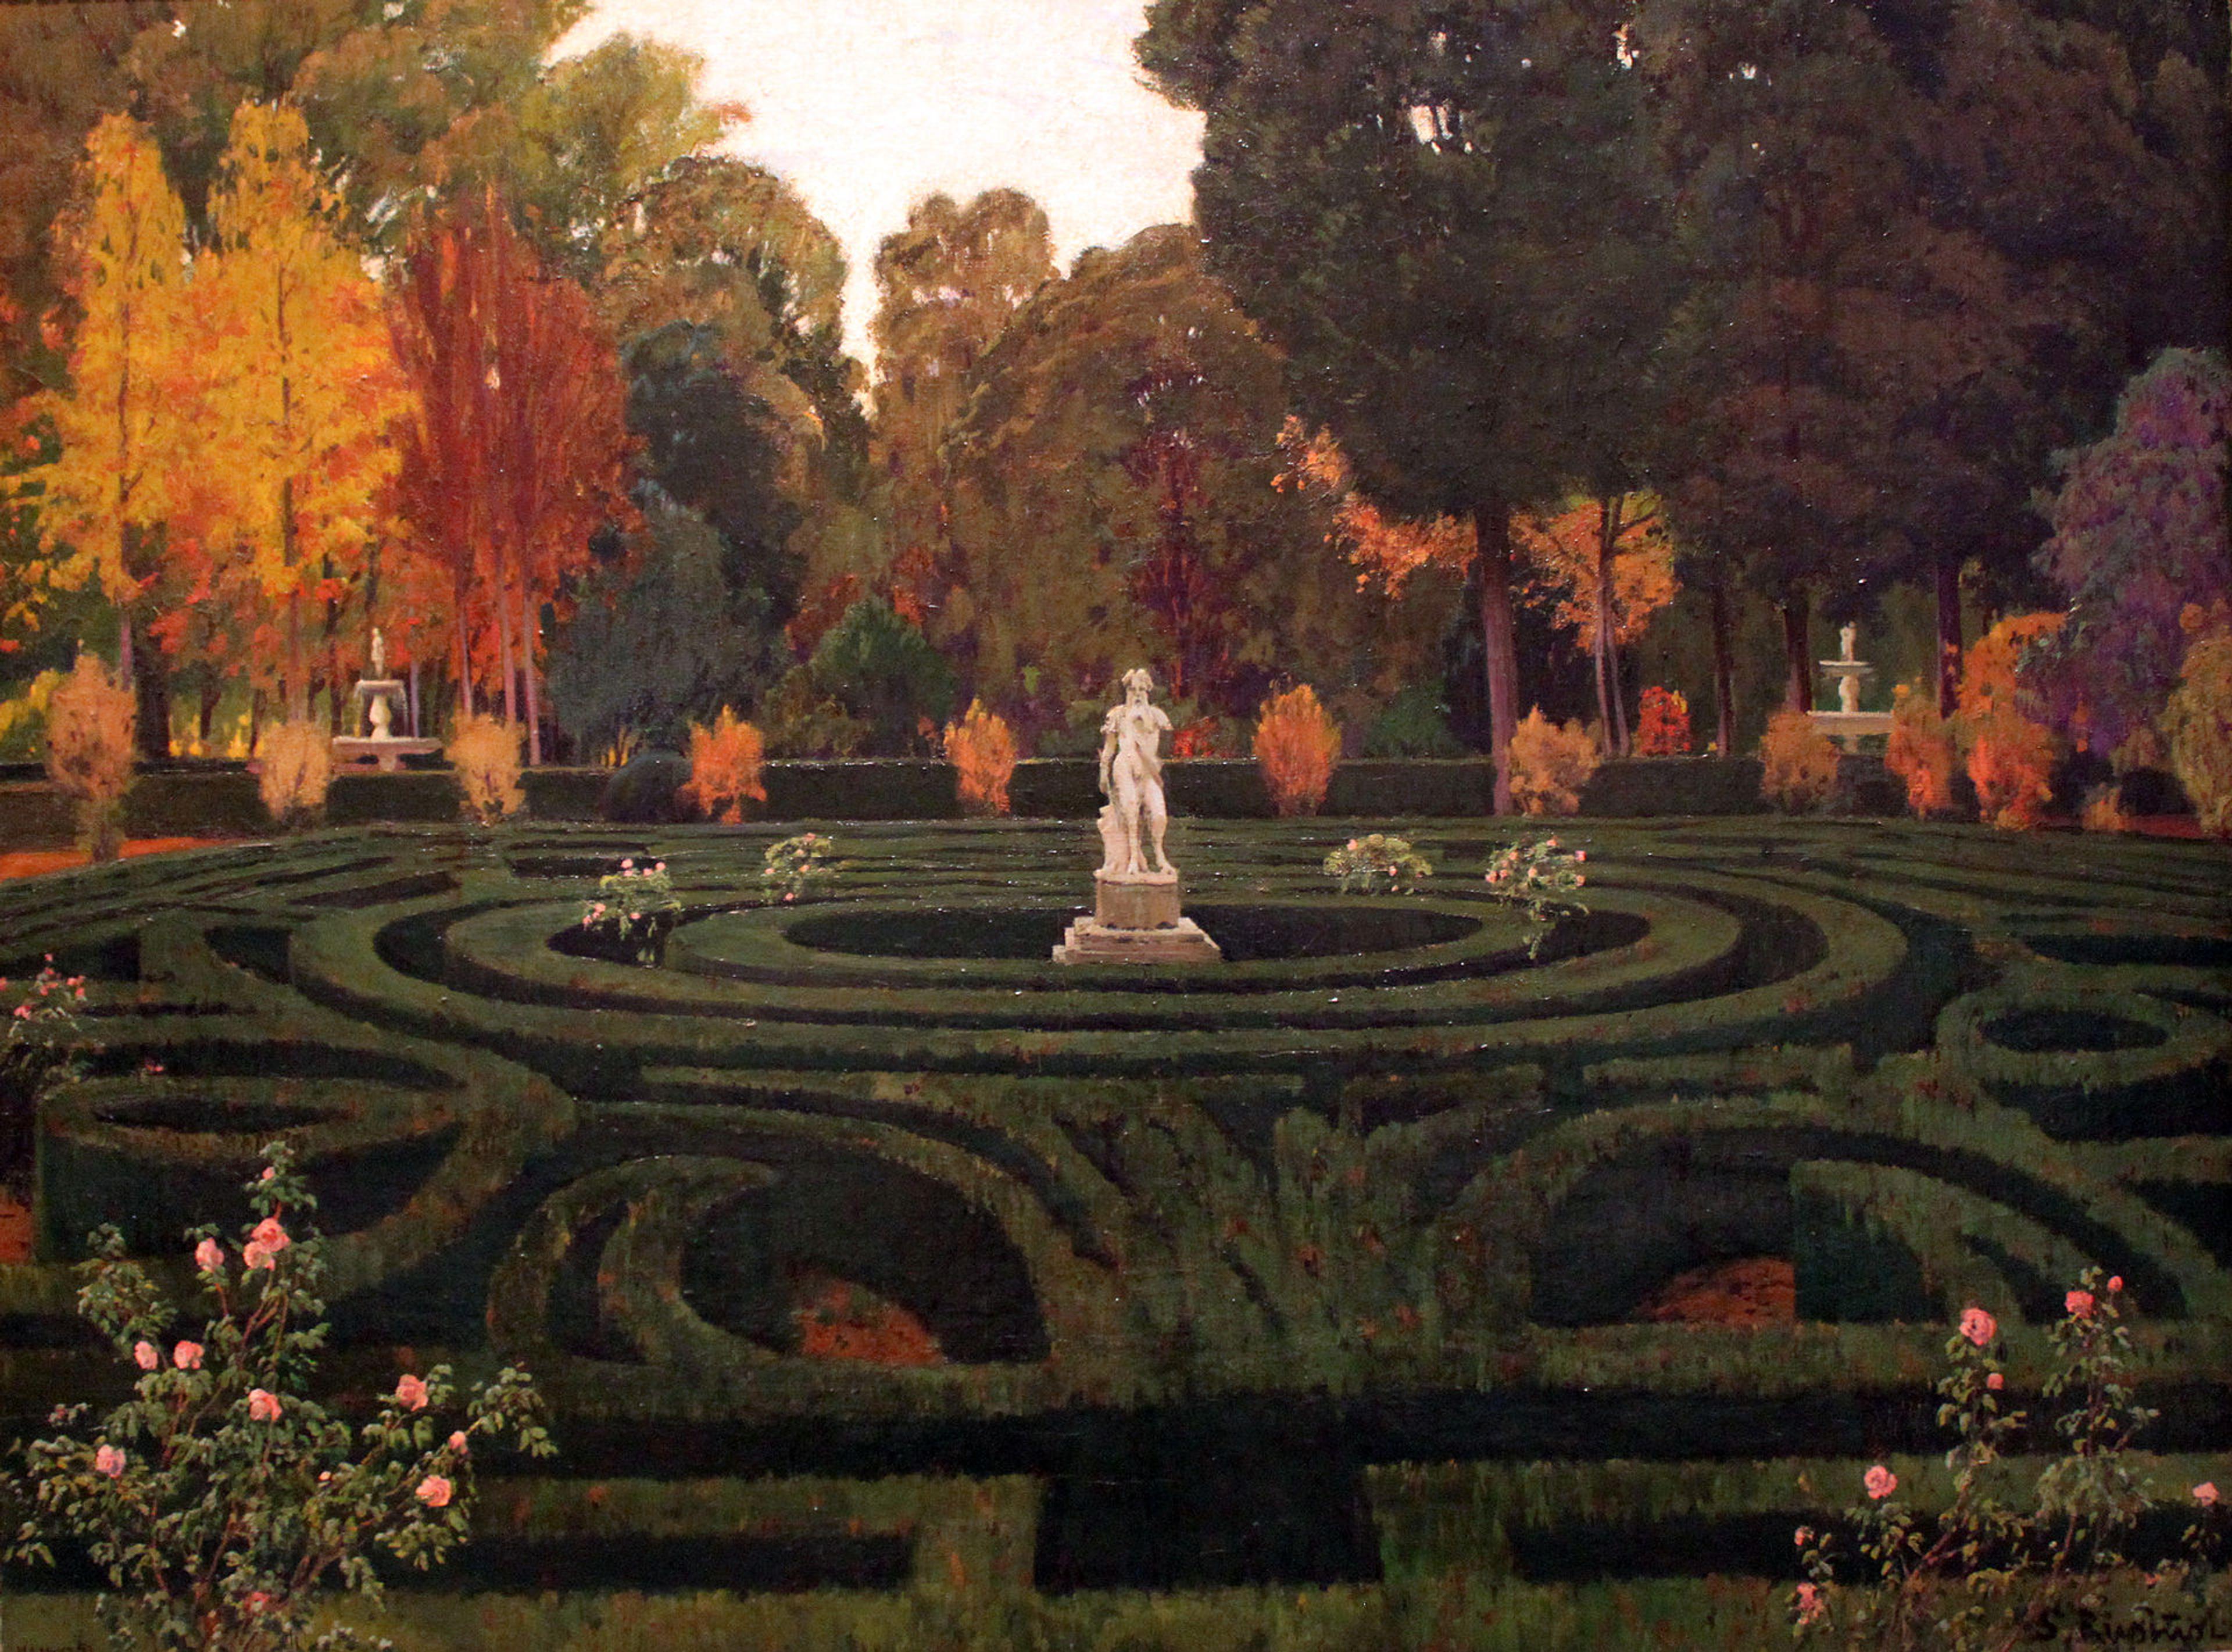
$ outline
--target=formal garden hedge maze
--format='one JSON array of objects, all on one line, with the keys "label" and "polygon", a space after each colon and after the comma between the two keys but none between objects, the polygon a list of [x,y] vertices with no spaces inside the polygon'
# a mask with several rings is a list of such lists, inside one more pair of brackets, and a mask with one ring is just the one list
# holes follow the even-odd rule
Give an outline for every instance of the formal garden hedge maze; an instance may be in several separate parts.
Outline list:
[{"label": "formal garden hedge maze", "polygon": [[[1172,833],[1188,903],[1229,962],[1151,974],[1052,964],[1048,953],[1090,890],[1078,827],[1026,821],[838,826],[838,882],[795,904],[764,892],[762,852],[790,828],[389,827],[140,860],[0,891],[11,976],[55,963],[89,980],[86,1077],[45,1102],[38,1130],[36,1260],[0,1269],[0,1388],[25,1428],[59,1397],[107,1392],[120,1378],[76,1330],[69,1262],[104,1219],[159,1259],[191,1221],[235,1219],[238,1182],[274,1135],[294,1142],[323,1201],[336,1321],[334,1381],[371,1386],[399,1357],[529,1364],[555,1405],[561,1467],[495,1496],[466,1575],[658,1588],[669,1570],[745,1590],[820,1582],[906,1591],[946,1566],[1051,1597],[1100,1589],[1299,1582],[1372,1590],[1459,1564],[1514,1586],[1577,1586],[1600,1574],[1792,1576],[1788,1517],[1845,1500],[1798,1490],[1798,1465],[1935,1449],[1928,1390],[1948,1314],[1983,1304],[2037,1365],[2065,1284],[2091,1263],[2124,1276],[2164,1419],[2144,1445],[2172,1455],[2232,1437],[2232,862],[2216,846],[1854,822],[1587,825],[1587,904],[1539,936],[1480,880],[1499,822],[1420,823],[1409,834],[1438,869],[1416,896],[1340,897],[1319,867],[1344,824],[1180,821]],[[585,898],[623,860],[665,861],[685,910],[656,963],[620,956],[581,926]]]}]

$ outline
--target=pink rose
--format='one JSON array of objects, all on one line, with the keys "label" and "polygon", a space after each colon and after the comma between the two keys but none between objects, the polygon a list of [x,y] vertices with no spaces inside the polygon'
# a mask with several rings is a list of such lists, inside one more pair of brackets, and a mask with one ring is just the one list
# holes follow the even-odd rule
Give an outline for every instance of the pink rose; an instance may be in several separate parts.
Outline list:
[{"label": "pink rose", "polygon": [[258,1388],[250,1390],[248,1396],[250,1418],[253,1421],[269,1422],[279,1421],[282,1407],[278,1396],[268,1390]]},{"label": "pink rose", "polygon": [[1587,856],[1586,850],[1575,851],[1574,858],[1577,864],[1586,862]]},{"label": "pink rose", "polygon": [[1993,1315],[1979,1306],[1971,1305],[1964,1310],[1959,1322],[1959,1334],[1977,1348],[1985,1347],[1996,1335],[1996,1324]]},{"label": "pink rose", "polygon": [[2067,1293],[2065,1299],[2065,1310],[2072,1317],[2081,1319],[2091,1318],[2096,1305],[2096,1298],[2090,1292],[2081,1289],[2073,1289]]},{"label": "pink rose", "polygon": [[276,1175],[276,1167],[267,1166],[263,1171],[259,1179],[264,1182],[268,1182],[275,1179]]},{"label": "pink rose", "polygon": [[620,865],[623,871],[629,871],[633,869],[634,864],[633,858],[624,858]]},{"label": "pink rose", "polygon": [[203,1345],[193,1341],[183,1339],[177,1343],[173,1351],[173,1358],[176,1367],[182,1370],[198,1370],[202,1368],[204,1351]]},{"label": "pink rose", "polygon": [[127,1462],[125,1453],[105,1442],[97,1447],[94,1459],[95,1471],[110,1478],[120,1477]]},{"label": "pink rose", "polygon": [[415,1410],[424,1409],[428,1401],[427,1384],[415,1374],[406,1374],[399,1379],[393,1398],[406,1409]]},{"label": "pink rose", "polygon": [[418,1500],[431,1508],[439,1508],[448,1506],[453,1493],[452,1482],[443,1475],[429,1474],[418,1485],[414,1493]]},{"label": "pink rose", "polygon": [[291,1241],[276,1216],[268,1216],[259,1222],[251,1232],[251,1241],[276,1254],[288,1247]]},{"label": "pink rose", "polygon": [[2219,1492],[2212,1481],[2205,1481],[2191,1488],[2193,1497],[2197,1503],[2205,1507],[2213,1507],[2219,1500]]},{"label": "pink rose", "polygon": [[135,1362],[143,1370],[152,1371],[159,1366],[160,1357],[159,1351],[152,1343],[143,1339],[136,1343],[133,1351]]},{"label": "pink rose", "polygon": [[198,1269],[204,1273],[213,1273],[221,1270],[224,1263],[224,1253],[218,1242],[211,1238],[204,1238],[193,1252],[193,1260]]},{"label": "pink rose", "polygon": [[2107,1289],[2112,1293],[2120,1293],[2124,1288],[2124,1282],[2120,1275],[2111,1277],[2107,1283]]},{"label": "pink rose", "polygon": [[1794,1545],[1801,1549],[1813,1541],[1814,1535],[1813,1528],[1806,1526],[1801,1526],[1794,1532]]},{"label": "pink rose", "polygon": [[243,1247],[243,1266],[250,1271],[275,1268],[274,1252],[257,1241],[251,1241]]},{"label": "pink rose", "polygon": [[1826,1615],[1826,1603],[1821,1596],[1818,1586],[1811,1583],[1801,1583],[1796,1587],[1797,1622],[1801,1625],[1809,1625],[1819,1621]]},{"label": "pink rose", "polygon": [[1871,1500],[1880,1500],[1888,1496],[1896,1489],[1898,1482],[1895,1475],[1885,1465],[1878,1464],[1870,1467],[1865,1474],[1863,1480],[1865,1489]]},{"label": "pink rose", "polygon": [[2002,1373],[1995,1371],[1989,1374],[1986,1379],[1986,1388],[1991,1391],[1997,1392],[2004,1390],[2004,1377]]},{"label": "pink rose", "polygon": [[447,1443],[450,1448],[461,1455],[469,1454],[470,1447],[468,1438],[464,1430],[455,1431],[449,1436]]}]

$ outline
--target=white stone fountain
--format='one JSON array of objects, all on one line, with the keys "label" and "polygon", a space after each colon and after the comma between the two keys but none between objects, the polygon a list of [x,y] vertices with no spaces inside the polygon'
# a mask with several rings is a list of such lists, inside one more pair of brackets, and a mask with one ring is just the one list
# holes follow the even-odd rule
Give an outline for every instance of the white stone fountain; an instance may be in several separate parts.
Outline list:
[{"label": "white stone fountain", "polygon": [[1846,751],[1857,751],[1861,735],[1890,733],[1893,722],[1890,713],[1863,711],[1860,708],[1860,682],[1876,674],[1874,665],[1856,658],[1858,625],[1848,622],[1840,630],[1840,658],[1819,662],[1821,671],[1835,682],[1839,708],[1835,711],[1811,710],[1808,715],[1822,731],[1839,740]]},{"label": "white stone fountain", "polygon": [[354,697],[366,703],[367,735],[360,736],[336,736],[332,742],[335,761],[342,764],[374,763],[380,771],[396,771],[404,755],[432,754],[442,749],[439,741],[397,735],[393,731],[394,702],[403,699],[406,683],[387,676],[384,638],[376,627],[372,636],[368,676],[354,683]]},{"label": "white stone fountain", "polygon": [[1163,852],[1168,813],[1161,778],[1160,740],[1172,728],[1166,713],[1151,703],[1152,677],[1140,667],[1125,674],[1126,701],[1107,712],[1100,757],[1100,787],[1109,801],[1099,813],[1104,861],[1094,875],[1095,913],[1074,922],[1051,956],[1058,963],[1195,963],[1221,961],[1218,945],[1182,911],[1178,876]]}]

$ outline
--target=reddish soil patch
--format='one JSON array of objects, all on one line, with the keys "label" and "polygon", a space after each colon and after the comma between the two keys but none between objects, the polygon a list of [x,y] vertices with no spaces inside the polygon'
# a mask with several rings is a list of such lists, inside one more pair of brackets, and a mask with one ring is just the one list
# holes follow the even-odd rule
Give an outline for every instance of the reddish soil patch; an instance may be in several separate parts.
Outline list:
[{"label": "reddish soil patch", "polygon": [[10,1194],[0,1189],[0,1265],[26,1263],[32,1260],[33,1222],[31,1209]]},{"label": "reddish soil patch", "polygon": [[[81,850],[23,850],[0,853],[0,879],[20,878],[76,868],[87,865],[88,857]],[[230,839],[182,837],[127,840],[120,852],[126,858],[219,845]]]},{"label": "reddish soil patch", "polygon": [[1743,1327],[1794,1324],[1796,1317],[1794,1270],[1788,1260],[1771,1257],[1738,1259],[1693,1269],[1675,1277],[1641,1306],[1636,1318],[1653,1323],[1683,1323]]},{"label": "reddish soil patch", "polygon": [[936,1339],[918,1318],[904,1308],[858,1285],[819,1273],[801,1273],[795,1282],[792,1316],[798,1335],[798,1351],[808,1357],[851,1361],[889,1366],[926,1366],[946,1363]]}]

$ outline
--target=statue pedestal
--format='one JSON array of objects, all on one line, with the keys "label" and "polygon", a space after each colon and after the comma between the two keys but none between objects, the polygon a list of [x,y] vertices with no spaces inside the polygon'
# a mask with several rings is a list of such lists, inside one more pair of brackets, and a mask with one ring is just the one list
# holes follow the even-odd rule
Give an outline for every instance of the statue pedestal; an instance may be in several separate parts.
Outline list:
[{"label": "statue pedestal", "polygon": [[1074,922],[1051,956],[1062,963],[1204,963],[1221,962],[1221,949],[1191,919],[1182,916],[1178,881],[1175,872],[1120,878],[1095,873],[1095,916]]}]

